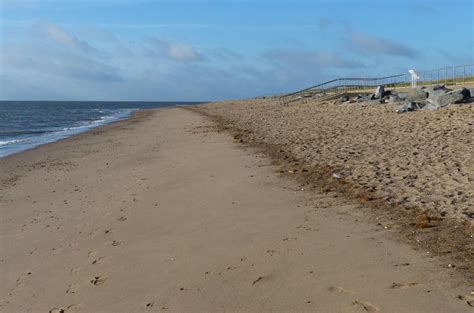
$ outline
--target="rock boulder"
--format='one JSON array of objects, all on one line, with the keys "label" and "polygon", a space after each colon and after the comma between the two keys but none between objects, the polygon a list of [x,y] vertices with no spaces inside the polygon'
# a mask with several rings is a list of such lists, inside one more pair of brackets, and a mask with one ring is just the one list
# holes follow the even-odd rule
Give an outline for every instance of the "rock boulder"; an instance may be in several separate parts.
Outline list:
[{"label": "rock boulder", "polygon": [[342,103],[346,102],[350,100],[349,96],[345,95],[341,96],[337,101],[337,103],[341,104]]},{"label": "rock boulder", "polygon": [[372,98],[374,99],[378,99],[383,97],[383,92],[384,94],[385,90],[383,85],[381,85],[376,88]]},{"label": "rock boulder", "polygon": [[389,99],[388,102],[393,104],[394,103],[402,102],[404,100],[397,95],[391,95],[390,97],[389,95]]},{"label": "rock boulder", "polygon": [[465,102],[471,98],[471,94],[469,89],[463,88],[462,89],[458,89],[447,92],[434,97],[430,99],[429,98],[430,105],[427,107],[430,109],[436,109],[447,106],[447,105],[452,104]]},{"label": "rock boulder", "polygon": [[405,104],[396,109],[395,113],[403,113],[416,111],[421,109],[424,108],[425,104],[421,102],[417,102],[407,101]]}]

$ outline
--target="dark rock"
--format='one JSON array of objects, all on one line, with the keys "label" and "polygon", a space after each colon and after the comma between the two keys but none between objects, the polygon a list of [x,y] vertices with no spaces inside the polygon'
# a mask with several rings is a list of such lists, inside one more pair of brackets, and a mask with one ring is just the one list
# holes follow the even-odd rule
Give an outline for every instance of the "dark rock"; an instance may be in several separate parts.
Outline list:
[{"label": "dark rock", "polygon": [[406,100],[410,101],[411,102],[421,102],[425,101],[428,97],[428,92],[424,91],[427,89],[421,89],[418,88],[414,89],[410,89],[406,92],[407,94]]},{"label": "dark rock", "polygon": [[444,94],[452,90],[448,89],[443,85],[433,85],[435,86],[430,86],[425,89],[425,90],[428,94],[428,98],[433,98],[442,94]]},{"label": "dark rock", "polygon": [[397,94],[396,94],[399,98],[404,99],[406,99],[408,96],[409,95],[405,92],[397,92]]},{"label": "dark rock", "polygon": [[467,89],[470,91],[471,98],[474,98],[474,88]]},{"label": "dark rock", "polygon": [[[464,97],[463,101],[467,100],[472,97],[473,97],[473,95],[470,90],[471,89],[463,88],[462,88],[460,92],[464,95]],[[455,91],[454,89],[453,92]]]},{"label": "dark rock", "polygon": [[378,99],[383,97],[383,93],[385,92],[384,86],[382,85],[376,88],[374,93],[372,99]]},{"label": "dark rock", "polygon": [[408,101],[410,102],[407,102],[402,106],[396,109],[396,113],[403,113],[416,111],[421,109],[424,108],[425,104],[421,102],[414,102]]},{"label": "dark rock", "polygon": [[389,96],[392,95],[392,91],[388,90],[384,91],[382,94],[382,98],[387,98],[387,100]]},{"label": "dark rock", "polygon": [[439,90],[434,90],[429,92],[429,98],[433,99],[434,98],[447,93],[451,91],[450,89],[437,89]]},{"label": "dark rock", "polygon": [[436,91],[437,90],[446,89],[445,85],[436,85],[428,87],[428,90],[432,90]]},{"label": "dark rock", "polygon": [[337,101],[337,103],[340,103],[338,104],[349,101],[350,100],[349,96],[345,95],[341,96]]},{"label": "dark rock", "polygon": [[356,98],[355,100],[358,102],[363,102],[371,100],[371,96],[369,95],[363,95],[359,94]]},{"label": "dark rock", "polygon": [[463,89],[459,89],[453,90],[448,92],[437,96],[430,99],[430,103],[427,107],[427,109],[436,109],[444,107],[450,104],[461,103],[466,101],[470,99],[471,98],[471,94],[469,90],[465,88],[461,88]]},{"label": "dark rock", "polygon": [[390,96],[389,97],[389,103],[396,103],[401,102],[404,100],[397,95],[392,95]]},{"label": "dark rock", "polygon": [[370,105],[379,104],[385,103],[386,102],[382,99],[369,99],[371,100],[365,101],[365,103]]}]

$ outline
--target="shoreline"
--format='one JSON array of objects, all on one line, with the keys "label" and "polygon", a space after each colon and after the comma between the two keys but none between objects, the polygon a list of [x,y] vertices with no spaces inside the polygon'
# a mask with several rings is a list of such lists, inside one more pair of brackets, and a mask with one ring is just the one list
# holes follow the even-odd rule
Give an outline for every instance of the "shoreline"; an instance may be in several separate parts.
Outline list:
[{"label": "shoreline", "polygon": [[84,135],[96,131],[101,130],[105,131],[109,126],[112,127],[112,125],[130,120],[130,119],[134,119],[137,117],[134,115],[140,115],[147,111],[152,111],[156,110],[167,109],[168,108],[158,108],[154,109],[139,109],[132,112],[127,117],[117,120],[104,124],[89,128],[81,132],[73,134],[72,135],[49,142],[39,144],[30,148],[16,152],[0,157],[0,162],[10,157],[16,156],[23,153],[27,153],[30,151],[35,150],[42,147],[64,141],[69,140],[78,136]]},{"label": "shoreline", "polygon": [[321,192],[285,173],[260,149],[239,144],[245,137],[232,138],[212,121],[186,108],[169,108],[143,112],[138,116],[112,124],[0,160],[2,226],[0,232],[3,244],[1,261],[2,279],[0,309],[9,312],[19,311],[44,312],[55,309],[71,312],[148,312],[152,310],[175,312],[211,312],[224,309],[235,312],[305,311],[344,312],[382,311],[387,312],[469,312],[470,288],[458,275],[456,269],[445,267],[445,260],[417,251],[396,238],[398,230],[377,225],[365,214],[370,210],[334,191]]}]

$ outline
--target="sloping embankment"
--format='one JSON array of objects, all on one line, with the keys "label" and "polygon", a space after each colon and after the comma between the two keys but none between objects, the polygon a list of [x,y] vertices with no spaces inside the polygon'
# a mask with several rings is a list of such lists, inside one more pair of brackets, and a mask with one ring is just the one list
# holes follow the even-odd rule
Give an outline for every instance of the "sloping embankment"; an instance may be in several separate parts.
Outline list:
[{"label": "sloping embankment", "polygon": [[431,111],[423,111],[402,115],[395,114],[392,105],[377,105],[362,107],[356,104],[343,106],[327,103],[295,103],[289,106],[281,106],[276,100],[262,100],[231,101],[209,104],[192,109],[214,119],[224,129],[232,130],[235,138],[243,142],[264,147],[273,158],[283,162],[290,171],[305,181],[324,189],[338,190],[387,214],[399,225],[401,230],[415,245],[442,255],[455,254],[460,266],[472,273],[474,256],[472,240],[473,236],[474,212],[474,105],[458,105]]}]

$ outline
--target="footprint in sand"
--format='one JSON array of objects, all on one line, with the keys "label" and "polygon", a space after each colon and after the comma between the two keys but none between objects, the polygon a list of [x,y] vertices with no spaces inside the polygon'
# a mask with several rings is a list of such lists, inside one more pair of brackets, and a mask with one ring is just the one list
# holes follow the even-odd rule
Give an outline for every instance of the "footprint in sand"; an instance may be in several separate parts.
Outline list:
[{"label": "footprint in sand", "polygon": [[72,268],[70,271],[70,275],[72,275],[81,270],[79,269],[81,268],[74,267],[76,268]]},{"label": "footprint in sand", "polygon": [[125,217],[122,216],[116,220],[120,221],[125,221],[128,219]]},{"label": "footprint in sand", "polygon": [[399,283],[393,282],[389,288],[392,289],[404,289],[412,287],[419,285],[418,283]]},{"label": "footprint in sand", "polygon": [[98,258],[91,262],[93,263],[90,264],[94,265],[97,265],[102,264],[103,260],[107,258],[105,257],[100,257]]},{"label": "footprint in sand", "polygon": [[121,243],[121,241],[115,240],[113,240],[112,245],[113,246],[119,246]]},{"label": "footprint in sand", "polygon": [[379,309],[370,303],[366,302],[364,302],[356,300],[351,304],[356,305],[357,305],[363,308],[365,311],[370,312],[378,312],[379,310]]},{"label": "footprint in sand", "polygon": [[98,276],[94,277],[94,279],[90,280],[90,283],[97,286],[97,285],[101,285],[105,283],[107,279],[107,277],[105,276]]},{"label": "footprint in sand", "polygon": [[92,238],[93,238],[98,234],[98,230],[96,229],[92,229],[89,233],[89,237]]},{"label": "footprint in sand", "polygon": [[458,294],[458,299],[462,301],[465,301],[468,306],[473,307],[474,307],[474,293],[470,293],[472,294],[467,296],[459,295]]},{"label": "footprint in sand", "polygon": [[78,307],[78,305],[72,304],[74,305],[69,305],[66,309],[60,308],[53,308],[49,310],[49,313],[66,313],[70,311],[69,309],[73,309]]},{"label": "footprint in sand", "polygon": [[76,293],[79,288],[79,285],[77,284],[70,284],[67,289],[66,292],[68,294],[72,294]]},{"label": "footprint in sand", "polygon": [[33,274],[31,273],[33,272],[29,271],[27,273],[20,276],[16,281],[16,285],[12,291],[13,292],[15,292],[19,290],[25,286],[28,281],[29,276]]}]

